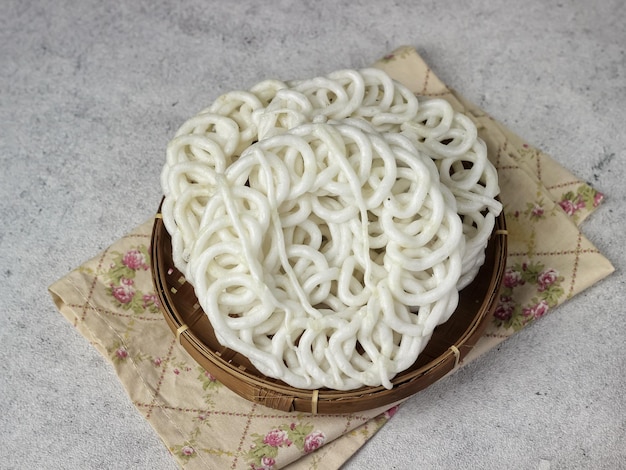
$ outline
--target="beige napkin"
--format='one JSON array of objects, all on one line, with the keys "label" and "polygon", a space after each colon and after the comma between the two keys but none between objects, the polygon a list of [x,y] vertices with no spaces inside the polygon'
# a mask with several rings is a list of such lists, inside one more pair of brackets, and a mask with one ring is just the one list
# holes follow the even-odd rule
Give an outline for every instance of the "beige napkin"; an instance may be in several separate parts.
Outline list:
[{"label": "beige napkin", "polygon": [[[229,390],[198,366],[174,338],[158,309],[150,275],[148,249],[153,220],[149,220],[95,257],[50,286],[50,292],[59,310],[112,364],[136,408],[154,428],[182,468],[266,469],[333,469],[338,468],[397,411],[396,407],[346,415],[312,415],[280,412],[246,401]],[[504,283],[495,317],[484,336],[460,366],[481,354],[569,298],[612,272],[612,266],[581,233],[577,226],[601,201],[602,195],[572,175],[546,155],[526,143],[440,81],[411,47],[401,47],[375,64],[421,96],[445,98],[475,121],[498,169],[509,233],[509,255]]]}]

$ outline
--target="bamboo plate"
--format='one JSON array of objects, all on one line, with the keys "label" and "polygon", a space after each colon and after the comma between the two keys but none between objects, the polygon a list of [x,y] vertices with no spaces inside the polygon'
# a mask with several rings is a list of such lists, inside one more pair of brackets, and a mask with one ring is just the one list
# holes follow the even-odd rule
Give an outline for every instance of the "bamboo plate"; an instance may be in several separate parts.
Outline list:
[{"label": "bamboo plate", "polygon": [[392,380],[393,388],[367,387],[346,391],[339,391],[327,389],[313,390],[296,389],[279,380],[266,377],[258,372],[246,357],[219,344],[208,319],[199,305],[192,287],[174,266],[171,251],[171,239],[158,213],[155,219],[151,241],[152,277],[165,319],[182,346],[199,364],[235,393],[249,400],[278,410],[314,413],[351,413],[389,405],[410,396],[432,384],[453,370],[478,341],[492,316],[505,267],[507,248],[506,225],[503,213],[499,216],[486,250],[486,259],[474,282],[461,291],[459,305],[450,320],[436,328],[431,339],[412,367],[400,373]]}]

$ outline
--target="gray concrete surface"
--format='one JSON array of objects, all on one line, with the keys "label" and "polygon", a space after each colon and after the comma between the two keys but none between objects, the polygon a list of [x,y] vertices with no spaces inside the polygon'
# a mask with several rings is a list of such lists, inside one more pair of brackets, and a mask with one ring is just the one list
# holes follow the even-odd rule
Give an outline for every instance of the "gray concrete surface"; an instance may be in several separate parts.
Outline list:
[{"label": "gray concrete surface", "polygon": [[308,77],[341,68],[364,66],[401,44],[414,45],[445,82],[607,194],[606,202],[584,225],[584,232],[614,264],[618,271],[462,370],[411,399],[384,429],[346,464],[346,469],[626,469],[625,256],[626,192],[624,182],[626,135],[626,8],[622,0],[497,1],[477,0],[461,2],[434,1],[412,2],[370,0],[299,2],[135,1],[131,2],[2,0],[0,19],[0,192],[1,207],[0,254],[0,468],[35,469],[139,468],[175,469],[175,463],[147,422],[136,412],[108,364],[56,311],[45,288],[150,216],[160,200],[159,176],[166,143],[180,124],[226,90],[248,86],[262,79]]}]

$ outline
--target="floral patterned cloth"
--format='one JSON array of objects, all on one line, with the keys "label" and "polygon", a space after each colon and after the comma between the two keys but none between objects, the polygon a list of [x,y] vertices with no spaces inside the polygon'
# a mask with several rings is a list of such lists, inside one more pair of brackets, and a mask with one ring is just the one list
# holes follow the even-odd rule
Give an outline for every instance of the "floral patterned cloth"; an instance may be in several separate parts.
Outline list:
[{"label": "floral patterned cloth", "polygon": [[[312,415],[280,412],[244,400],[226,388],[196,363],[176,341],[161,315],[151,280],[148,248],[153,220],[149,220],[104,251],[52,285],[50,292],[61,313],[111,362],[136,408],[152,425],[182,468],[283,469],[337,469],[397,411],[398,406],[347,415]],[[419,95],[445,98],[475,121],[498,169],[508,227],[509,252],[506,272],[495,315],[485,335],[459,366],[463,365],[545,314],[564,301],[612,272],[612,266],[578,230],[578,225],[602,200],[601,194],[572,175],[542,152],[532,147],[440,82],[412,47],[402,47],[375,63]]]}]

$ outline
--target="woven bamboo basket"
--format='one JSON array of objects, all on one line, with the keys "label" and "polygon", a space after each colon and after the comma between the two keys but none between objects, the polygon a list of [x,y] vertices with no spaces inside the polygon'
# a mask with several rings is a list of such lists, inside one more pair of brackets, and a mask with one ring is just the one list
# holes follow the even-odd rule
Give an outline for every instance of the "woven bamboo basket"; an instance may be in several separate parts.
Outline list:
[{"label": "woven bamboo basket", "polygon": [[158,212],[154,223],[151,242],[152,276],[165,319],[180,343],[199,365],[216,377],[221,383],[245,399],[279,410],[321,414],[353,413],[393,404],[422,390],[451,372],[474,346],[483,333],[494,311],[498,292],[503,276],[507,250],[506,223],[503,215],[499,216],[486,250],[486,259],[474,282],[461,291],[458,308],[449,321],[437,327],[426,347],[412,367],[399,374],[392,380],[393,388],[375,387],[364,387],[350,391],[297,389],[279,380],[263,376],[245,356],[221,345],[217,340],[209,320],[198,303],[193,288],[175,267],[172,258],[170,237]]}]

